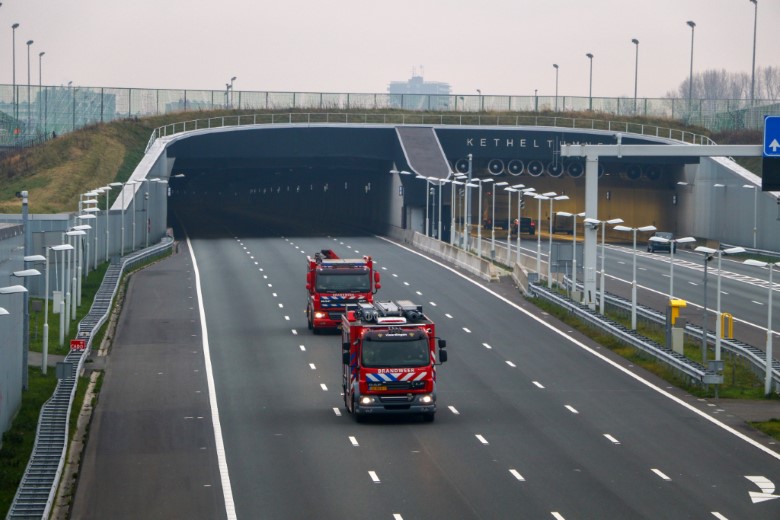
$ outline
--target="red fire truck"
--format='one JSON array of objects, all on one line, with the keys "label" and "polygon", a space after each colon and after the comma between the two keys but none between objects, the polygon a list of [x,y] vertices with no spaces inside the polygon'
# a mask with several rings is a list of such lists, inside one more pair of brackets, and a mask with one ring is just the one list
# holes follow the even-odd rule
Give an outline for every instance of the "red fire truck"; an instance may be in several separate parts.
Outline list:
[{"label": "red fire truck", "polygon": [[[436,410],[436,366],[447,361],[446,341],[436,337],[434,323],[423,314],[421,306],[405,300],[357,304],[357,309],[350,308],[342,318],[342,336],[343,392],[346,409],[360,422],[365,416],[383,414],[420,414],[425,422],[433,422]],[[438,363],[436,348],[438,344]]]},{"label": "red fire truck", "polygon": [[323,250],[312,257],[307,257],[307,277],[306,281],[307,297],[306,313],[308,321],[308,328],[316,334],[323,329],[335,329],[341,326],[341,316],[345,311],[347,305],[373,301],[373,295],[381,288],[379,272],[374,271],[374,264],[371,256],[364,256],[359,259],[340,259],[333,250]]}]

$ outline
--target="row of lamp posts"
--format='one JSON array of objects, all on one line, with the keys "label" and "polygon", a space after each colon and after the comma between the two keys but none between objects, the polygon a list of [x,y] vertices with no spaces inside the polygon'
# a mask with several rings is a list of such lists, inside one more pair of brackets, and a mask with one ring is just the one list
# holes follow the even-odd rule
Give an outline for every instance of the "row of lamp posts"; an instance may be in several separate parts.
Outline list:
[{"label": "row of lamp posts", "polygon": [[[518,192],[517,219],[517,262],[520,263],[521,239],[521,198],[529,195],[538,201],[538,213],[537,222],[541,222],[541,206],[543,201],[550,201],[549,238],[552,252],[553,214],[572,218],[573,228],[572,286],[576,290],[577,271],[576,238],[577,218],[585,217],[584,213],[574,214],[562,211],[553,213],[553,201],[567,200],[569,196],[559,195],[554,192],[536,193],[534,188],[526,188],[521,184],[510,186],[505,182],[495,182],[494,187],[502,186],[508,195],[507,229],[511,231],[511,196]],[[479,188],[479,200],[478,213],[482,217],[482,184],[494,180],[473,178],[464,174],[457,174],[453,180],[420,176],[416,178],[426,181],[426,235],[430,236],[428,209],[428,184],[435,181],[439,188],[439,227],[438,236],[441,240],[441,190],[445,182],[454,185],[451,194],[451,230],[455,230],[457,207],[460,197],[456,200],[457,186],[464,186],[464,207],[461,211],[464,215],[463,232],[465,236],[464,248],[468,249],[468,238],[470,234],[470,212],[468,208],[468,189]],[[615,231],[631,232],[633,247],[631,293],[631,328],[636,330],[637,314],[636,241],[638,232],[651,232],[657,229],[652,225],[636,227],[624,226],[621,218],[602,220],[583,218],[583,224],[597,228],[600,223],[602,227],[599,312],[605,313],[605,246],[606,226],[611,225]],[[706,284],[707,274],[706,269],[708,261],[717,256],[717,283],[715,360],[720,360],[722,328],[721,311],[721,260],[723,255],[744,253],[745,249],[741,247],[715,249],[699,246],[694,251],[704,253],[704,265],[705,293],[703,330],[706,330]],[[750,259],[743,261],[746,265],[769,268],[769,304],[766,343],[766,360],[765,393],[771,393],[772,347],[772,277],[773,267],[780,267],[780,262],[770,263]],[[682,237],[674,239],[652,236],[649,241],[668,244],[670,249],[670,273],[669,298],[674,298],[674,256],[677,244],[694,243],[695,237]],[[491,258],[495,260],[495,196],[494,192],[491,211],[492,234],[491,239]],[[541,233],[537,233],[536,272],[541,273]],[[477,225],[477,256],[482,257],[481,238],[481,225]],[[507,255],[511,259],[511,232],[507,233]],[[706,333],[702,341],[703,361],[706,361]],[[551,263],[548,259],[548,286],[552,285]],[[391,173],[409,174],[409,172],[392,170]],[[450,238],[451,244],[455,244],[454,231]]]},{"label": "row of lamp posts", "polygon": [[[110,252],[109,243],[109,191],[114,187],[122,187],[122,214],[120,255],[124,257],[125,249],[124,197],[125,187],[144,182],[146,189],[144,194],[145,200],[149,200],[148,182],[155,182],[165,185],[168,181],[161,179],[144,179],[139,181],[116,182],[81,195],[79,199],[77,221],[86,222],[70,227],[62,236],[62,243],[51,246],[45,246],[45,255],[29,255],[29,247],[27,209],[27,192],[21,192],[23,203],[23,222],[25,237],[24,269],[13,272],[12,276],[22,279],[23,284],[0,287],[0,295],[23,294],[24,316],[22,374],[22,386],[25,391],[28,387],[27,369],[29,346],[29,312],[27,278],[43,274],[36,268],[27,268],[27,264],[36,263],[44,265],[44,314],[41,369],[43,375],[47,373],[49,342],[49,325],[48,320],[50,292],[50,253],[54,252],[56,263],[56,254],[60,253],[59,269],[57,274],[56,293],[60,295],[57,303],[60,316],[59,339],[59,347],[64,346],[65,336],[69,334],[70,322],[76,319],[77,307],[81,305],[82,276],[88,274],[90,260],[94,259],[94,269],[98,267],[98,218],[95,214],[100,211],[97,207],[99,194],[106,194],[105,229],[105,260],[108,261]],[[133,214],[132,223],[132,251],[136,247],[135,219],[135,195],[131,201]],[[94,249],[90,251],[89,232],[94,230]],[[149,241],[149,225],[147,222],[145,241],[147,248]],[[0,307],[0,317],[11,313],[4,307]]]}]

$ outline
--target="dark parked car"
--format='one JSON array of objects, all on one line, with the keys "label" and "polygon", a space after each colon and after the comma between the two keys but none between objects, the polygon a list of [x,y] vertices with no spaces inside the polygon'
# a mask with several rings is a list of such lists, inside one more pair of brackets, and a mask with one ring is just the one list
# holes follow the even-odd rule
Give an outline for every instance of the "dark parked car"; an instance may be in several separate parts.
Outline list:
[{"label": "dark parked car", "polygon": [[[530,218],[526,217],[521,217],[520,222],[521,232],[526,234],[535,235],[536,229],[536,222]],[[511,234],[517,234],[517,219],[515,219],[512,224]]]},{"label": "dark parked car", "polygon": [[656,241],[652,240],[648,241],[647,251],[653,253],[659,251],[665,251],[669,252],[673,247],[676,254],[676,243],[670,241],[674,239],[673,233],[669,232],[656,231],[653,236],[662,238],[668,240],[668,242]]}]

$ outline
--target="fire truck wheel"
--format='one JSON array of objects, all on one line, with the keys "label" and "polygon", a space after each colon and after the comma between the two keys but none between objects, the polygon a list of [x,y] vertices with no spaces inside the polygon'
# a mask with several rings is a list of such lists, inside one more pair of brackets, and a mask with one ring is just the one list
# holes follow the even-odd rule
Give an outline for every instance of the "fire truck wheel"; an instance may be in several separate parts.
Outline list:
[{"label": "fire truck wheel", "polygon": [[430,423],[434,422],[435,417],[435,413],[424,413],[426,414],[422,414],[422,418],[423,422]]},{"label": "fire truck wheel", "polygon": [[311,309],[307,307],[306,315],[307,314],[308,329],[311,330],[313,329],[313,321]]},{"label": "fire truck wheel", "polygon": [[362,423],[366,420],[364,415],[357,412],[357,404],[354,398],[353,397],[352,406],[352,413],[357,423]]}]

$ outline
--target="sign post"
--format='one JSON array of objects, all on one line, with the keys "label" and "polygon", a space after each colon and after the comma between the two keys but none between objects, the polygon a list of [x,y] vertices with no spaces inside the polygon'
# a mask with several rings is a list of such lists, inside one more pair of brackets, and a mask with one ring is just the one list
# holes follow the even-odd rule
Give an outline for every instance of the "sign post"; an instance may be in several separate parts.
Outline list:
[{"label": "sign post", "polygon": [[780,116],[766,116],[764,122],[763,158],[762,165],[762,191],[780,191]]}]

